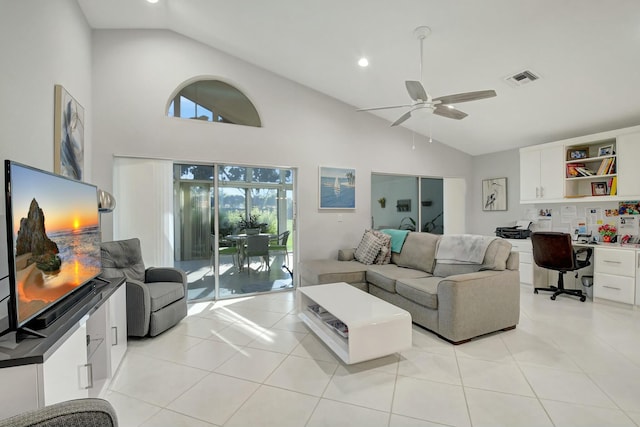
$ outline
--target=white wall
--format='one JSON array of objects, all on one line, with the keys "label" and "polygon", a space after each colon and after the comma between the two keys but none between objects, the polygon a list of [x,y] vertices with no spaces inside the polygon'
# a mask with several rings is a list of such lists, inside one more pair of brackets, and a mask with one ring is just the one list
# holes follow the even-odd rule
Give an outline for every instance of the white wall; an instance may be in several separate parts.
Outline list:
[{"label": "white wall", "polygon": [[[524,217],[525,208],[520,206],[519,149],[505,151],[473,157],[473,178],[467,190],[470,196],[467,208],[469,213],[467,225],[469,233],[488,235],[495,235],[495,227],[515,225],[515,221]],[[507,211],[483,211],[482,188],[482,179],[507,177]]]},{"label": "white wall", "polygon": [[[61,84],[85,109],[85,175],[87,181],[91,181],[92,171],[91,157],[92,145],[91,50],[91,31],[75,0],[0,0],[0,118],[0,160],[10,159],[49,171],[53,171],[54,85]],[[5,197],[0,200],[0,278],[8,274],[5,229]],[[2,289],[0,295],[6,294]]]},{"label": "white wall", "polygon": [[[412,151],[411,132],[401,128],[390,128],[388,123],[369,114],[356,113],[355,108],[169,31],[153,30],[100,30],[93,33],[94,178],[96,184],[108,190],[112,185],[112,158],[113,154],[170,159],[193,162],[217,162],[294,167],[298,169],[299,248],[301,259],[335,256],[338,248],[357,244],[364,229],[370,226],[370,171],[433,176],[471,176],[472,157],[438,143],[428,144],[421,138]],[[261,116],[264,127],[258,128],[185,120],[165,117],[165,108],[174,90],[186,80],[205,75],[219,78],[236,86],[252,100]],[[356,168],[356,211],[318,211],[318,165]],[[111,219],[103,220],[105,239],[111,234]]]}]

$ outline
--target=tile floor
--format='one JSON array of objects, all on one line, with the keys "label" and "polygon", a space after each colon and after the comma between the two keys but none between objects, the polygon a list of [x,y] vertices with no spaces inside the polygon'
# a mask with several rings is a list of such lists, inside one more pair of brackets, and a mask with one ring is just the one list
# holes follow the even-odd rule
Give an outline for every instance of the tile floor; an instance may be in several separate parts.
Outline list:
[{"label": "tile floor", "polygon": [[211,303],[191,304],[188,317],[180,325],[154,339],[130,340],[128,352],[106,397],[116,407],[121,427],[166,426],[176,427],[237,426],[317,427],[322,426],[413,427],[458,426],[640,426],[640,311],[565,297],[552,302],[546,294],[533,295],[530,288],[522,286],[520,325],[514,330],[492,335],[455,347],[414,325],[412,350],[352,366],[343,365],[294,315],[294,293],[286,292]]}]

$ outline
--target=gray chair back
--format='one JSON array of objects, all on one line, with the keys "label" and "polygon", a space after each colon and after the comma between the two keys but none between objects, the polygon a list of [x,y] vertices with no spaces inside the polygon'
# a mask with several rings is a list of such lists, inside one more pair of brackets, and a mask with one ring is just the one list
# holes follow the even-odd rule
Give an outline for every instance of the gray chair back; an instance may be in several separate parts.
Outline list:
[{"label": "gray chair back", "polygon": [[265,235],[256,235],[254,236],[251,235],[247,236],[245,253],[247,257],[256,256],[269,255],[269,236]]},{"label": "gray chair back", "polygon": [[145,266],[142,257],[140,241],[137,237],[127,240],[107,242],[101,242],[102,272],[102,277],[107,278],[113,278],[124,277],[141,281],[145,281]]}]

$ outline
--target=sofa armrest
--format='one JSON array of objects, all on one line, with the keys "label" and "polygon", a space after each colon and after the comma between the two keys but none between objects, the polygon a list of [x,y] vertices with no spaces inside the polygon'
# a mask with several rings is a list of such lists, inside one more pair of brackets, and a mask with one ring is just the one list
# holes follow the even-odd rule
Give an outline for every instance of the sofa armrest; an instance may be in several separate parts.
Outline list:
[{"label": "sofa armrest", "polygon": [[179,269],[167,267],[151,267],[146,270],[145,275],[145,283],[162,282],[173,282],[182,283],[185,289],[185,296],[187,293],[187,277],[185,272]]},{"label": "sofa armrest", "polygon": [[462,341],[491,332],[515,326],[519,322],[520,304],[520,287],[519,270],[509,270],[499,271],[489,270],[451,276],[443,279],[438,286],[438,312],[439,334],[454,342]]},{"label": "sofa armrest", "polygon": [[127,327],[128,335],[142,337],[147,335],[149,325],[151,301],[150,293],[146,284],[136,280],[131,279],[127,279],[126,285]]},{"label": "sofa armrest", "polygon": [[338,252],[338,260],[341,261],[351,261],[355,260],[355,248],[343,248],[345,249],[340,249]]}]

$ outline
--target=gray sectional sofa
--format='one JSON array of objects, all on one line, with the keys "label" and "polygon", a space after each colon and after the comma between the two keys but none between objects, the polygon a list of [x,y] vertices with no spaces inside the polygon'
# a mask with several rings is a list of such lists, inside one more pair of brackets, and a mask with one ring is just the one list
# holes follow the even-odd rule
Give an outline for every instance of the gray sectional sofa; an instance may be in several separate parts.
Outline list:
[{"label": "gray sectional sofa", "polygon": [[473,265],[435,259],[441,236],[423,232],[409,232],[399,253],[391,252],[391,263],[366,265],[354,259],[355,249],[341,250],[337,259],[303,261],[300,265],[300,285],[305,286],[338,282],[345,282],[406,310],[411,314],[413,322],[432,331],[450,342],[458,344],[487,333],[515,328],[519,320],[520,296],[519,264],[518,253],[511,251],[511,244],[497,237],[489,243],[481,263]]}]

